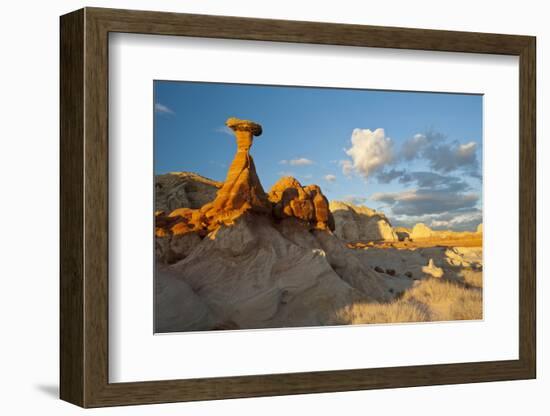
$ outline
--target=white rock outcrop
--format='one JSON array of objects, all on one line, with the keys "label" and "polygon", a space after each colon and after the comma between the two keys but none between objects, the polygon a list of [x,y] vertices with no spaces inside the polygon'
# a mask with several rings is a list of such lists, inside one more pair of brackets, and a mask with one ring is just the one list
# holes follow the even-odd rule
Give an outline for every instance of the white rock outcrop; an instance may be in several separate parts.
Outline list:
[{"label": "white rock outcrop", "polygon": [[398,241],[398,237],[391,225],[389,221],[384,214],[376,211],[365,206],[358,206],[348,203],[337,201],[331,201],[329,206],[334,218],[335,227],[334,234],[344,241],[351,242],[387,241],[392,242]]},{"label": "white rock outcrop", "polygon": [[413,240],[425,239],[430,238],[434,236],[434,231],[429,227],[422,223],[417,223],[413,228],[409,236]]},{"label": "white rock outcrop", "polygon": [[[223,226],[208,234],[183,260],[162,269],[164,279],[175,279],[185,284],[181,285],[173,282],[171,286],[178,288],[180,303],[186,303],[188,299],[199,308],[199,312],[185,308],[168,294],[163,295],[170,299],[162,305],[163,313],[158,319],[168,319],[169,323],[157,321],[157,326],[175,331],[187,329],[185,315],[190,313],[190,322],[202,322],[203,326],[193,324],[191,329],[242,328],[256,328],[327,325],[340,323],[339,313],[345,306],[358,301],[387,301],[392,297],[384,278],[363,265],[345,245],[328,230],[310,230],[307,225],[294,218],[285,219],[276,226],[269,217],[253,213],[246,213],[236,220],[232,226]],[[183,326],[178,330],[178,322]]]},{"label": "white rock outcrop", "polygon": [[155,176],[155,211],[161,211],[170,212],[179,208],[189,208],[194,209],[199,208],[209,202],[213,201],[216,196],[217,191],[222,187],[223,183],[212,180],[191,172],[174,172]]}]

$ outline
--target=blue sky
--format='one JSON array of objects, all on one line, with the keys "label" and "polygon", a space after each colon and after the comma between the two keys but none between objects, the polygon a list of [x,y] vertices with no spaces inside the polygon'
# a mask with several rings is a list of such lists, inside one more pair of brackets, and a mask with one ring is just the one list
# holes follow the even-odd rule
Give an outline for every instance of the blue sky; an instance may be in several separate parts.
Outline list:
[{"label": "blue sky", "polygon": [[421,221],[435,228],[474,229],[481,219],[482,96],[476,95],[247,85],[236,84],[154,81],[154,122],[155,173],[191,171],[216,180],[223,180],[236,150],[233,134],[223,125],[228,116],[256,121],[263,126],[263,134],[256,139],[251,150],[259,176],[266,191],[282,176],[294,176],[304,185],[314,183],[320,185],[328,200],[343,200],[381,210],[386,213],[394,225],[408,226]]}]

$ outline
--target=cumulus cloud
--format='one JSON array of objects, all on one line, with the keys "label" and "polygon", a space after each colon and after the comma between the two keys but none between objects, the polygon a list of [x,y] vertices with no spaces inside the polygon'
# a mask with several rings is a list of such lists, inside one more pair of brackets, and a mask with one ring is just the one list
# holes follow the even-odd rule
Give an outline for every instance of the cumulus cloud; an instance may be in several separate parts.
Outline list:
[{"label": "cumulus cloud", "polygon": [[160,103],[155,103],[154,110],[155,108],[155,112],[162,114],[174,114],[174,111],[167,106]]},{"label": "cumulus cloud", "polygon": [[393,152],[393,144],[391,138],[386,137],[384,129],[380,128],[373,131],[366,129],[354,129],[351,138],[351,148],[344,149],[346,153],[351,159],[344,160],[340,162],[344,174],[349,176],[353,172],[366,178],[375,172],[380,170],[386,165],[392,162],[394,157]]},{"label": "cumulus cloud", "polygon": [[403,143],[399,152],[400,159],[406,161],[411,161],[417,159],[425,159],[432,170],[442,173],[447,173],[460,170],[468,172],[472,176],[476,176],[479,166],[477,155],[477,143],[472,141],[461,143],[457,141],[448,141],[447,137],[440,133],[436,132],[429,132],[425,134],[416,134]]},{"label": "cumulus cloud", "polygon": [[413,189],[398,192],[376,193],[371,196],[372,200],[384,203],[391,207],[392,214],[397,215],[416,216],[426,214],[436,214],[468,208],[474,208],[479,200],[479,194],[475,193],[458,193],[447,190]]},{"label": "cumulus cloud", "polygon": [[470,188],[467,182],[460,177],[448,175],[442,175],[438,173],[427,171],[414,171],[410,172],[403,169],[392,169],[390,170],[385,170],[377,173],[376,177],[379,183],[386,184],[396,181],[401,184],[406,185],[415,185],[419,188],[446,190],[450,192],[459,192],[464,191]]},{"label": "cumulus cloud", "polygon": [[472,211],[463,213],[449,213],[432,219],[429,223],[430,226],[435,229],[444,229],[467,230],[475,230],[479,224],[483,222],[483,218],[481,210]]},{"label": "cumulus cloud", "polygon": [[296,158],[298,159],[283,160],[279,161],[279,164],[283,164],[284,165],[288,164],[292,166],[308,166],[313,164],[314,163],[312,160],[305,158]]},{"label": "cumulus cloud", "polygon": [[434,172],[418,171],[405,173],[399,178],[399,182],[403,184],[408,184],[415,183],[419,188],[444,190],[450,193],[453,192],[459,192],[467,190],[471,187],[462,179],[456,176],[442,175]]},{"label": "cumulus cloud", "polygon": [[402,145],[400,152],[400,155],[404,160],[409,161],[413,160],[421,156],[421,152],[433,141],[438,138],[442,138],[441,134],[437,136],[434,134],[422,134],[418,133],[404,142]]},{"label": "cumulus cloud", "polygon": [[392,223],[396,226],[412,227],[418,223],[424,223],[434,229],[452,229],[458,231],[474,231],[483,220],[482,215],[482,210],[475,208],[473,209],[464,209],[451,212],[447,212],[435,214],[427,214],[416,216],[397,215],[392,217]]},{"label": "cumulus cloud", "polygon": [[403,177],[407,174],[406,170],[402,169],[392,169],[390,170],[385,170],[378,172],[376,176],[378,180],[379,183],[388,184],[397,179],[399,179]]},{"label": "cumulus cloud", "polygon": [[324,178],[327,182],[331,182],[331,183],[336,181],[336,176],[331,174],[328,174],[324,176]]},{"label": "cumulus cloud", "polygon": [[351,161],[347,160],[341,160],[339,163],[342,168],[342,171],[344,175],[348,177],[351,176],[351,175],[353,171],[353,165]]},{"label": "cumulus cloud", "polygon": [[478,164],[476,152],[477,148],[477,143],[471,142],[460,144],[456,142],[429,146],[424,152],[424,156],[429,162],[432,169],[439,172],[446,173],[462,169],[472,170],[477,168]]}]

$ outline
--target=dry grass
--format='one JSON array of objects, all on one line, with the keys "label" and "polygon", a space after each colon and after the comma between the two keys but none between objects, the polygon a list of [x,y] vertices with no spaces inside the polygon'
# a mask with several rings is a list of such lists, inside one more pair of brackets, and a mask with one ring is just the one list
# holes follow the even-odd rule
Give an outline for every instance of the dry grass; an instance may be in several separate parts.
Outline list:
[{"label": "dry grass", "polygon": [[483,286],[483,273],[480,271],[468,270],[464,270],[460,273],[464,280],[464,283],[470,286],[478,288],[482,288]]},{"label": "dry grass", "polygon": [[429,315],[421,305],[417,305],[411,302],[404,302],[399,300],[391,303],[356,303],[347,307],[338,314],[339,321],[343,324],[362,324],[385,323],[410,322],[421,322],[429,320]]},{"label": "dry grass", "polygon": [[428,279],[422,281],[416,286],[405,292],[401,298],[389,303],[357,303],[349,306],[339,312],[338,317],[340,322],[347,324],[400,323],[409,322],[464,320],[482,319],[482,291],[477,288],[467,288],[455,283],[439,279]]}]

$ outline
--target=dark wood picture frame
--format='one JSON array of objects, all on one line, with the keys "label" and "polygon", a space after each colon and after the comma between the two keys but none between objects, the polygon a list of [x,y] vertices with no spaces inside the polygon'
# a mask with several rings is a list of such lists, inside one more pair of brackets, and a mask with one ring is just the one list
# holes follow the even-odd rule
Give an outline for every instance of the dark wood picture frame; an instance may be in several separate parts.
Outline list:
[{"label": "dark wood picture frame", "polygon": [[[62,16],[60,20],[60,82],[61,186],[60,299],[60,395],[62,399],[83,407],[92,407],[342,391],[536,378],[536,257],[536,153],[535,142],[536,112],[536,38],[528,36],[459,32],[199,15],[92,8],[86,8]],[[520,69],[519,92],[520,215],[519,290],[519,359],[515,360],[281,374],[123,383],[109,383],[108,374],[108,79],[108,34],[115,32],[355,46],[510,55],[518,56]]]}]

